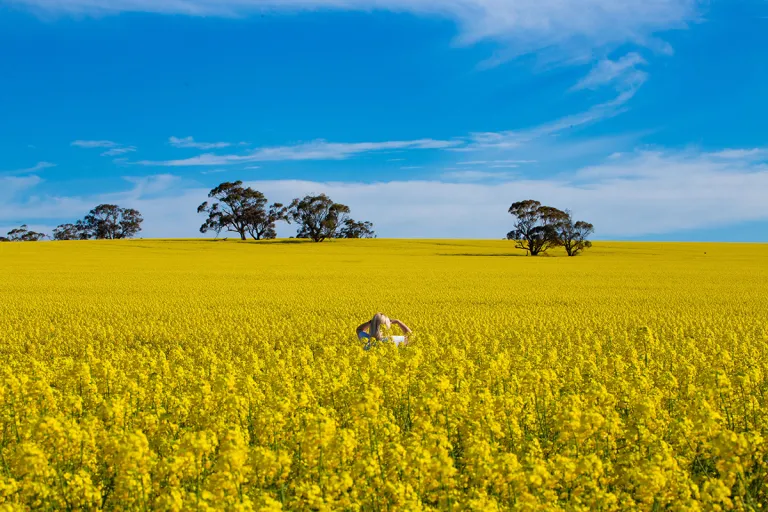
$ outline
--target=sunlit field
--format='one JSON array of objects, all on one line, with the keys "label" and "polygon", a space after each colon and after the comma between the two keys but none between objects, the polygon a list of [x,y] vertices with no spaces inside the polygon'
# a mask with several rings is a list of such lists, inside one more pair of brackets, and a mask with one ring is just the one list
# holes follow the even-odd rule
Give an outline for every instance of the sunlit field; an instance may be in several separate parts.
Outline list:
[{"label": "sunlit field", "polygon": [[[326,242],[136,241],[116,242],[0,243],[0,509],[225,510],[674,510],[759,509],[768,506],[768,245],[599,243],[580,257],[570,258],[555,250],[548,257],[528,258],[508,241],[332,241]],[[354,330],[379,310],[408,324],[414,332],[407,347],[384,344],[365,351]]]}]

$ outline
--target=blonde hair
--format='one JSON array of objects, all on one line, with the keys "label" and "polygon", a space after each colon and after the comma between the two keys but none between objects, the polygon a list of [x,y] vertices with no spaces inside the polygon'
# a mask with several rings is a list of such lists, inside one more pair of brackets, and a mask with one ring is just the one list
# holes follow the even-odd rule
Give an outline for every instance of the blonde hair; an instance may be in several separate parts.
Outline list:
[{"label": "blonde hair", "polygon": [[381,339],[381,329],[384,325],[388,330],[391,326],[391,322],[389,318],[385,315],[381,313],[376,313],[370,322],[370,336],[375,338],[379,340]]}]

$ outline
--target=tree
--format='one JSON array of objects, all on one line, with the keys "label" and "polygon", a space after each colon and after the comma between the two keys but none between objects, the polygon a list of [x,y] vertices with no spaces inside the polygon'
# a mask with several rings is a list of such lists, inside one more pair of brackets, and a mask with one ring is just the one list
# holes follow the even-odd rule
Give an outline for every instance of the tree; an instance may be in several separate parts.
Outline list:
[{"label": "tree", "polygon": [[273,203],[267,211],[263,205],[259,208],[249,210],[246,215],[248,232],[252,238],[256,240],[276,238],[276,222],[280,220],[288,221],[287,216],[287,208],[280,203]]},{"label": "tree", "polygon": [[373,224],[367,221],[363,222],[355,221],[351,219],[346,219],[343,227],[340,231],[340,238],[375,238],[375,233],[373,230]]},{"label": "tree", "polygon": [[53,231],[53,239],[58,241],[71,240],[87,240],[89,237],[88,231],[82,220],[78,221],[74,224],[69,223],[60,225]]},{"label": "tree", "polygon": [[594,232],[594,225],[583,221],[574,222],[570,211],[566,210],[565,216],[556,226],[559,242],[565,249],[569,256],[575,256],[581,252],[586,248],[592,247],[592,243],[586,238]]},{"label": "tree", "polygon": [[567,214],[559,209],[543,205],[534,199],[513,203],[508,210],[516,219],[514,229],[507,234],[507,239],[516,241],[516,248],[525,250],[532,256],[536,256],[545,252],[550,248],[560,244],[557,228],[558,223],[562,222]]},{"label": "tree", "polygon": [[87,214],[82,222],[86,234],[86,238],[107,239],[122,239],[132,237],[140,231],[143,220],[141,215],[137,210],[128,208],[122,208],[116,205],[108,204],[101,204],[94,208]]},{"label": "tree", "polygon": [[122,208],[116,205],[108,204],[101,204],[92,209],[84,218],[74,223],[66,223],[58,226],[53,233],[53,239],[58,241],[69,240],[110,239],[120,239],[133,237],[140,231],[143,218],[137,210],[129,208]]},{"label": "tree", "polygon": [[325,193],[316,196],[308,195],[301,199],[297,198],[293,200],[288,210],[288,217],[300,226],[296,238],[309,238],[316,242],[320,242],[328,238],[338,238],[342,228],[349,219],[350,210],[348,206],[333,202]]},{"label": "tree", "polygon": [[18,228],[13,229],[7,233],[6,241],[17,242],[26,242],[30,241],[35,242],[39,241],[47,237],[48,235],[29,230],[27,225],[23,225]]},{"label": "tree", "polygon": [[207,213],[208,217],[200,229],[202,234],[213,230],[217,235],[222,231],[237,232],[242,240],[246,240],[246,235],[250,234],[256,240],[264,238],[276,238],[275,224],[279,220],[287,220],[287,209],[281,203],[272,204],[267,212],[266,208],[267,200],[263,193],[243,186],[242,181],[222,183],[208,193],[208,197],[217,201],[210,203],[206,201],[197,208],[198,213]]}]

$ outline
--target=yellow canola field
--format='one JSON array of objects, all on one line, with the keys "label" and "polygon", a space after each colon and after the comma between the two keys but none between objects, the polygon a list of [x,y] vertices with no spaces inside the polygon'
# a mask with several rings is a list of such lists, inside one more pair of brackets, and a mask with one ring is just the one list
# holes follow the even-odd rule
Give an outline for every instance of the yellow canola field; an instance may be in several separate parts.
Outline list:
[{"label": "yellow canola field", "polygon": [[[286,242],[140,241],[0,244],[0,510],[510,510],[758,510],[768,505],[768,245],[600,243],[580,257],[523,257],[507,241],[332,241],[321,244]],[[353,330],[380,310],[414,329],[409,347],[386,344],[364,351]]]}]

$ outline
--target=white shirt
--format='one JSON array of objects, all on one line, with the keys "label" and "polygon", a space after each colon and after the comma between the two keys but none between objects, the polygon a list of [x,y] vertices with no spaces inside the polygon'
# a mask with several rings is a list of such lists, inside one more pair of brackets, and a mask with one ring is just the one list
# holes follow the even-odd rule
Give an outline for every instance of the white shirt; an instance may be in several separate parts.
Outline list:
[{"label": "white shirt", "polygon": [[[360,340],[364,339],[368,339],[368,341],[363,349],[368,350],[378,342],[376,339],[364,331],[358,332],[358,337]],[[405,336],[392,336],[390,337],[386,337],[379,341],[383,342],[393,342],[397,346],[404,344],[406,341]]]}]

